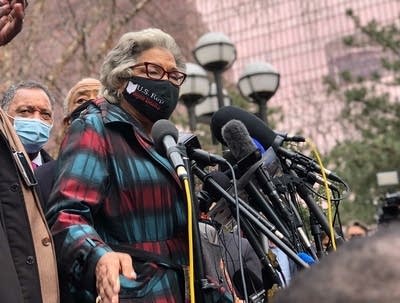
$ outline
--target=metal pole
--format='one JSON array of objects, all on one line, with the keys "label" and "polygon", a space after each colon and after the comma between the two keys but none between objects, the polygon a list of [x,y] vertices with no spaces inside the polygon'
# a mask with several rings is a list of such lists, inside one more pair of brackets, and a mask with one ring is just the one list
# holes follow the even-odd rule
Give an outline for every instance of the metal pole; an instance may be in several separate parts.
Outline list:
[{"label": "metal pole", "polygon": [[193,133],[196,129],[196,123],[195,108],[195,104],[193,103],[187,105],[188,114],[189,118],[189,123],[190,129]]},{"label": "metal pole", "polygon": [[256,101],[258,101],[259,109],[259,115],[260,119],[261,119],[267,124],[268,124],[267,113],[267,102],[261,98],[260,98]]},{"label": "metal pole", "polygon": [[224,107],[224,100],[223,91],[222,76],[222,72],[220,71],[214,71],[214,75],[215,79],[217,93],[218,107],[219,109],[223,107]]}]

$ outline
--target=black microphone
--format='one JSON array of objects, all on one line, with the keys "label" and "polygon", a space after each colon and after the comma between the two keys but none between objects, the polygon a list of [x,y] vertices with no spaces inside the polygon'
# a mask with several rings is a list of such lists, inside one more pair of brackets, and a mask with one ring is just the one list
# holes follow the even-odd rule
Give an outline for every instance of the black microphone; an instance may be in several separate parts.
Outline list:
[{"label": "black microphone", "polygon": [[[235,202],[231,194],[231,180],[222,172],[218,171],[214,171],[207,174],[201,174],[200,170],[196,168],[195,173],[203,182],[203,189],[207,194],[209,201],[218,201],[223,198],[233,206]],[[291,248],[293,248],[291,244],[277,228],[263,217],[258,214],[253,208],[245,203],[242,199],[238,198],[239,204],[239,208],[245,217],[249,218],[253,217],[260,223],[265,225],[276,236],[288,246]]]},{"label": "black microphone", "polygon": [[[308,182],[312,183],[317,183],[320,185],[325,185],[325,180],[319,175],[312,172],[311,172],[304,167],[298,164],[295,163],[290,166],[298,173],[299,178],[303,178]],[[339,192],[339,188],[335,186],[332,182],[327,181],[327,184],[329,188],[333,191]]]},{"label": "black microphone", "polygon": [[[288,135],[282,136],[279,135],[271,129],[259,118],[253,114],[234,106],[225,106],[214,113],[211,119],[211,131],[215,138],[220,142],[226,145],[226,143],[223,137],[221,130],[224,125],[233,119],[241,121],[245,126],[251,137],[255,139],[266,149],[272,146],[278,155],[304,166],[304,167],[319,173],[323,173],[321,167],[312,159],[300,153],[287,150],[281,146],[285,140],[285,136],[288,137]],[[323,169],[326,176],[333,181],[344,183],[344,181],[338,176],[329,170]],[[294,138],[300,142],[301,138]]]},{"label": "black microphone", "polygon": [[[240,211],[243,215],[242,219],[248,219],[260,230],[289,256],[293,260],[304,269],[310,267],[302,260],[295,253],[292,245],[277,228],[273,225],[262,215],[238,197]],[[217,172],[214,174],[207,173],[196,165],[193,166],[193,171],[196,175],[203,183],[207,182],[211,193],[215,193],[218,198],[222,198],[232,206],[237,207],[236,201],[232,195],[222,188],[227,187],[226,184],[231,183],[229,179],[223,172]],[[261,252],[259,256],[262,262],[269,263],[264,252]],[[256,253],[262,250],[261,246],[259,249],[255,249]],[[222,187],[214,178],[214,177],[222,183]]]},{"label": "black microphone", "polygon": [[210,180],[215,180],[224,190],[228,190],[231,185],[231,180],[223,173],[219,171],[211,171],[204,179],[202,189],[197,195],[199,202],[199,207],[200,211],[205,212],[209,211],[213,203],[223,198],[221,192],[216,189],[210,182]]},{"label": "black microphone", "polygon": [[204,178],[203,186],[202,188],[209,193],[211,197],[213,197],[215,201],[221,199],[222,195],[220,191],[216,190],[214,186],[211,184],[210,180],[213,180],[218,183],[218,185],[222,187],[224,190],[228,191],[231,186],[231,181],[223,172],[217,171],[213,171],[208,174],[206,178]]},{"label": "black microphone", "polygon": [[[316,171],[322,172],[320,168],[313,159],[309,158],[304,155],[286,150],[280,146],[284,140],[273,131],[260,119],[242,109],[230,106],[228,109],[222,108],[213,115],[211,123],[211,128],[216,138],[222,138],[220,142],[225,142],[224,138],[218,129],[221,124],[232,120],[232,117],[237,117],[244,124],[248,131],[248,133],[264,146],[268,147],[272,146],[272,147],[280,157],[284,154],[294,162],[299,161],[299,164],[308,169],[312,168]],[[304,185],[300,184],[297,187],[298,192],[309,208],[317,217],[325,232],[329,234],[329,225],[325,216]],[[324,170],[329,179],[346,184],[339,177],[327,170]],[[309,250],[312,249],[305,236],[302,236]],[[293,170],[288,172],[292,175],[296,175],[295,171]],[[278,222],[274,223],[278,226]]]},{"label": "black microphone", "polygon": [[[246,128],[242,122],[238,120],[231,120],[222,127],[222,136],[234,157],[238,162],[238,167],[241,173],[245,172],[240,181],[241,183],[245,183],[244,187],[252,199],[257,205],[260,210],[265,214],[267,218],[273,222],[286,237],[290,237],[290,233],[284,223],[279,218],[272,208],[268,197],[279,200],[275,202],[280,204],[283,203],[279,197],[269,177],[269,175],[262,167],[262,163],[260,162],[261,156],[258,149],[254,144]],[[273,196],[266,196],[261,193],[254,182],[250,180],[254,175],[259,182],[260,187],[264,187],[268,194]],[[244,182],[242,178],[246,179]]]},{"label": "black microphone", "polygon": [[241,121],[246,127],[251,137],[254,138],[265,148],[272,146],[277,135],[274,131],[267,127],[265,123],[255,115],[239,108],[234,106],[225,106],[214,113],[211,119],[211,125],[210,125],[212,133],[217,140],[222,143],[226,145],[226,143],[222,135],[222,127],[231,120],[235,119]]},{"label": "black microphone", "polygon": [[155,122],[152,128],[151,132],[155,145],[156,150],[161,154],[166,154],[177,173],[180,178],[186,178],[187,174],[181,154],[179,149],[177,146],[177,142],[179,133],[176,127],[170,121],[165,119],[162,119]]},{"label": "black microphone", "polygon": [[180,134],[178,141],[179,143],[183,144],[186,148],[187,155],[189,159],[194,160],[198,162],[203,166],[205,165],[209,166],[213,166],[219,164],[226,164],[226,159],[219,155],[213,154],[201,149],[200,143],[196,135],[189,133]]},{"label": "black microphone", "polygon": [[327,178],[333,181],[339,182],[344,184],[345,183],[341,178],[331,171],[327,169],[323,169],[312,159],[300,153],[291,151],[280,147],[276,147],[275,149],[279,155],[299,165],[292,167],[295,169],[300,169],[303,173],[304,170],[317,172],[317,173],[322,174],[323,171]]}]

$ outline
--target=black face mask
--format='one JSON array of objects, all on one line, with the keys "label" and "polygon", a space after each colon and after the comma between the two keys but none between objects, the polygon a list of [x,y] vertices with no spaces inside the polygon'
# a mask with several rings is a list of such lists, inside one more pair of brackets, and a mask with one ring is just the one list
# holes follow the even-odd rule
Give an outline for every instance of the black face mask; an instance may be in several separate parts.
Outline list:
[{"label": "black face mask", "polygon": [[179,93],[179,88],[175,86],[166,80],[156,80],[133,76],[129,80],[127,85],[123,93],[124,97],[130,105],[152,122],[155,122],[161,119],[168,119],[171,115],[177,105]]}]

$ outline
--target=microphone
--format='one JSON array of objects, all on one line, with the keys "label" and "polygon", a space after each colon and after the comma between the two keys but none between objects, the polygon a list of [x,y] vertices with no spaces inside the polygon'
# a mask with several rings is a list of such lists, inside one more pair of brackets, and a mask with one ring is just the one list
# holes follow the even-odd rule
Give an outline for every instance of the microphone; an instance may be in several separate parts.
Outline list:
[{"label": "microphone", "polygon": [[[273,210],[269,202],[268,197],[274,200],[274,203],[279,205],[280,208],[285,208],[283,202],[280,198],[269,176],[268,172],[262,169],[262,163],[260,163],[261,156],[258,149],[254,144],[246,128],[240,120],[231,120],[222,127],[222,136],[234,157],[238,161],[237,165],[241,173],[245,172],[240,181],[242,183],[247,183],[244,187],[252,199],[265,214],[278,228],[287,238],[290,234],[286,227]],[[253,181],[247,181],[246,177],[250,178],[253,172],[253,170],[261,188],[265,190],[268,196],[263,195]]]},{"label": "microphone", "polygon": [[[314,183],[312,184],[317,183],[320,185],[325,185],[325,180],[319,175],[309,171],[305,168],[303,166],[296,164],[291,165],[291,167],[298,173],[300,178],[304,178],[307,182]],[[332,182],[327,181],[327,184],[329,188],[333,191],[339,192],[339,188],[335,186]]]},{"label": "microphone", "polygon": [[214,154],[208,152],[201,149],[200,143],[196,135],[188,133],[180,134],[178,141],[179,143],[183,144],[186,148],[187,155],[189,158],[198,162],[203,166],[207,165],[208,166],[214,166],[218,164],[225,164],[226,160],[221,156]]},{"label": "microphone", "polygon": [[[273,210],[269,202],[270,200],[275,208],[289,226],[296,227],[307,250],[315,257],[316,256],[310,243],[302,228],[299,220],[296,216],[296,212],[283,201],[278,193],[274,184],[268,172],[263,167],[262,163],[258,162],[256,164],[252,163],[246,167],[242,167],[246,172],[239,181],[240,182],[248,175],[254,174],[262,190],[267,196],[262,195],[252,181],[248,182],[245,189],[257,204],[260,209],[264,212],[268,219],[272,221],[287,238],[290,234],[286,226]],[[257,149],[245,126],[238,120],[230,120],[222,129],[222,135],[224,140],[235,157],[240,158],[248,159],[250,155],[255,153]],[[244,160],[239,160],[238,167],[240,163]],[[267,200],[263,199],[264,196]]]},{"label": "microphone", "polygon": [[187,174],[181,154],[179,149],[177,146],[178,135],[179,133],[176,127],[170,121],[165,119],[162,119],[155,122],[152,128],[151,132],[155,145],[156,150],[161,154],[165,154],[173,166],[177,173],[180,178],[186,178]]},{"label": "microphone", "polygon": [[222,127],[221,131],[222,133],[222,137],[227,146],[228,146],[234,157],[234,158],[239,160],[245,158],[250,154],[258,150],[251,138],[246,128],[243,123],[238,120],[232,119]]},{"label": "microphone", "polygon": [[[206,191],[209,198],[214,201],[218,201],[223,198],[232,205],[236,206],[233,198],[230,193],[231,181],[223,172],[218,171],[214,171],[207,174],[201,174],[198,168],[194,171],[198,177],[203,181],[203,190]],[[263,224],[276,236],[288,246],[292,249],[292,245],[290,243],[278,229],[263,217],[259,215],[253,208],[245,203],[242,199],[238,198],[239,204],[239,208],[246,218],[255,218],[259,223]],[[223,207],[228,206],[224,204]]]},{"label": "microphone", "polygon": [[[300,266],[303,268],[308,268],[308,264],[301,260],[294,251],[291,244],[278,229],[255,210],[238,197],[240,211],[243,215],[242,219],[248,219],[263,233],[277,245]],[[232,206],[237,207],[234,197],[224,189],[230,180],[223,172],[217,172],[212,177],[196,165],[193,166],[193,171],[196,175],[203,183],[207,182],[212,190],[211,192],[219,193],[218,194],[219,199],[222,196],[227,203]],[[258,249],[254,248],[262,262],[268,262],[266,256],[261,247]],[[214,180],[214,176],[222,185],[222,186]],[[215,207],[211,212],[217,211]],[[220,208],[219,211],[223,211]]]},{"label": "microphone", "polygon": [[318,172],[316,173],[322,174],[322,170],[324,172],[327,178],[333,181],[339,182],[344,184],[345,183],[341,178],[331,171],[327,169],[323,169],[312,159],[300,153],[291,151],[280,147],[275,147],[277,153],[283,157],[299,165],[292,167],[299,169],[303,172],[304,170]]},{"label": "microphone", "polygon": [[199,202],[199,209],[203,212],[209,211],[215,201],[216,202],[222,198],[221,192],[214,188],[214,186],[210,183],[210,179],[215,180],[224,190],[228,190],[231,185],[231,180],[223,173],[219,171],[211,171],[204,179],[202,189],[197,195]]},{"label": "microphone", "polygon": [[214,113],[211,119],[211,129],[212,133],[217,140],[222,143],[226,145],[226,143],[222,135],[222,127],[231,120],[235,119],[241,121],[246,127],[251,137],[256,139],[265,148],[266,148],[272,145],[276,136],[276,133],[267,127],[264,122],[255,115],[239,108],[234,106],[225,106],[220,109]]},{"label": "microphone", "polygon": [[[222,127],[231,120],[234,119],[241,121],[245,126],[250,136],[258,141],[266,149],[271,146],[280,156],[288,159],[318,173],[322,173],[321,167],[312,159],[300,153],[287,150],[281,146],[284,141],[290,141],[301,142],[302,137],[298,136],[291,136],[287,135],[282,136],[276,133],[271,129],[259,118],[253,114],[234,106],[225,106],[214,113],[211,119],[211,131],[215,138],[220,142],[226,145],[226,144],[221,131]],[[342,179],[331,171],[323,168],[323,171],[330,180],[345,183]]]}]

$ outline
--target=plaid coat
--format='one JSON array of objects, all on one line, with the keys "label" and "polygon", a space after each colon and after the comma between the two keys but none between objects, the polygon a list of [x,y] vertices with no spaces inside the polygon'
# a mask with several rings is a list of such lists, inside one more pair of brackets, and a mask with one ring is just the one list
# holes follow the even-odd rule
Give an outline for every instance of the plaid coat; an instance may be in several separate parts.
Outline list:
[{"label": "plaid coat", "polygon": [[[132,247],[170,258],[176,263],[183,265],[187,263],[187,208],[179,180],[168,160],[156,152],[151,141],[141,129],[141,125],[117,105],[111,104],[101,98],[89,106],[72,124],[62,144],[58,161],[55,183],[50,198],[47,216],[55,242],[60,276],[60,285],[66,285],[70,294],[81,292],[83,288],[96,297],[94,270],[97,262],[102,255],[111,250],[110,244],[127,244]],[[164,277],[142,301],[128,301],[132,302],[175,302],[180,301],[172,288],[170,278]],[[80,302],[86,301],[80,297]],[[91,297],[87,302],[93,302]]]}]

